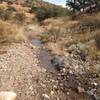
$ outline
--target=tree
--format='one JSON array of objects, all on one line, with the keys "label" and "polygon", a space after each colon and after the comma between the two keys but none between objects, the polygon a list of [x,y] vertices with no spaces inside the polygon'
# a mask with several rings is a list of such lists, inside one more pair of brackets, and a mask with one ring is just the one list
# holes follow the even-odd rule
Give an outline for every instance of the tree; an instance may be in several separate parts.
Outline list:
[{"label": "tree", "polygon": [[100,0],[67,0],[67,1],[66,5],[70,7],[73,11],[73,12],[78,11],[82,11],[87,12],[88,11],[92,11],[92,9],[99,9],[100,11]]}]

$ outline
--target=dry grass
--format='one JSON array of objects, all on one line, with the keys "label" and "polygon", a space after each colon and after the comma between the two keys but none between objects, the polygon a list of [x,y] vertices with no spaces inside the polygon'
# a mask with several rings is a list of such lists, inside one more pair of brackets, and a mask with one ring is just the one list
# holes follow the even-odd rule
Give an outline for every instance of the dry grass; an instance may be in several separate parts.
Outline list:
[{"label": "dry grass", "polygon": [[96,35],[95,38],[97,48],[100,50],[100,33]]},{"label": "dry grass", "polygon": [[13,24],[9,22],[0,21],[0,43],[5,43],[18,42],[24,40],[23,29],[23,28],[15,24]]}]

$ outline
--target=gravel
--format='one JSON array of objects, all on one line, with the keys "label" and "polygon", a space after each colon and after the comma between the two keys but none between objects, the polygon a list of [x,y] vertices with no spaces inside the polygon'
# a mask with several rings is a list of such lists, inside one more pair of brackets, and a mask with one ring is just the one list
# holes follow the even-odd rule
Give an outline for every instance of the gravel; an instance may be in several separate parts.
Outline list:
[{"label": "gravel", "polygon": [[[0,91],[15,91],[13,92],[17,93],[17,99],[20,100],[41,100],[41,97],[43,93],[49,91],[49,89],[52,85],[48,86],[48,84],[49,80],[46,80],[46,78],[50,75],[47,76],[45,68],[40,66],[40,62],[38,58],[39,52],[40,52],[40,48],[29,43],[16,43],[18,44],[13,44],[9,46],[6,46],[7,50],[7,53],[0,55]],[[48,87],[47,89],[47,85]]]}]

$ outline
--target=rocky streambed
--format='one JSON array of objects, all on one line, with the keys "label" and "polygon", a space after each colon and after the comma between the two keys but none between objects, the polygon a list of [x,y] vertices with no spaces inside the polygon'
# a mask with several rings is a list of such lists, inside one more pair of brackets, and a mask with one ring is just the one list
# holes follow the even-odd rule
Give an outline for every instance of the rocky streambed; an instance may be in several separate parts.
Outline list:
[{"label": "rocky streambed", "polygon": [[[40,58],[41,63],[44,67],[50,71],[54,72],[53,75],[56,79],[54,80],[58,82],[58,85],[57,85],[62,92],[63,90],[63,94],[66,95],[63,99],[61,97],[61,100],[65,99],[65,98],[69,100],[79,100],[80,97],[81,99],[82,100],[99,100],[100,98],[100,90],[99,86],[100,82],[99,69],[95,69],[95,70],[94,72],[95,73],[90,73],[89,69],[92,61],[86,53],[87,52],[81,53],[81,49],[85,49],[88,47],[83,44],[79,44],[71,46],[68,48],[68,52],[64,52],[64,54],[62,55],[50,55],[50,52],[47,51],[46,48],[42,48],[44,47],[41,41],[37,40],[36,40],[32,42],[34,43],[32,44],[37,43],[35,44],[41,47],[42,47],[39,58]],[[99,66],[99,65],[100,64],[96,65]],[[98,71],[99,72],[95,72],[96,71]],[[51,64],[50,62],[51,60]]]},{"label": "rocky streambed", "polygon": [[50,53],[39,40],[35,40],[31,43],[26,42],[24,43],[15,43],[4,47],[8,50],[4,53],[0,55],[0,91],[13,91],[18,94],[17,95],[17,100],[66,100],[80,100],[81,97],[81,100],[99,100],[100,94],[100,77],[98,73],[96,74],[91,75],[86,69],[88,69],[88,62],[81,59],[79,55],[75,53],[75,50],[70,53],[67,52],[62,55],[57,55],[50,57],[49,53]]},{"label": "rocky streambed", "polygon": [[62,52],[64,53],[58,55],[58,54],[53,55],[52,62],[55,67],[58,71],[57,78],[59,82],[60,87],[64,92],[67,96],[65,96],[72,99],[70,100],[80,100],[81,97],[81,100],[100,100],[100,60],[99,58],[95,60],[92,59],[91,56],[87,50],[89,49],[91,45],[88,44],[93,42],[95,41],[91,41],[87,44],[81,43],[70,45],[72,46],[67,47],[67,49],[63,51]]}]

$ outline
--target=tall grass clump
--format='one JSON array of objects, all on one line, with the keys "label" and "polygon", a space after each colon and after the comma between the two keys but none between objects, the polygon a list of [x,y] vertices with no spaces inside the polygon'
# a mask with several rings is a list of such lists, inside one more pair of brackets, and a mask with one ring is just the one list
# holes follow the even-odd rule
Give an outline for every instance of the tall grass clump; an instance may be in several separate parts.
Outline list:
[{"label": "tall grass clump", "polygon": [[42,38],[44,42],[50,41],[51,42],[56,42],[66,35],[66,32],[62,29],[58,27],[54,28],[52,28],[48,29],[43,32],[43,37]]},{"label": "tall grass clump", "polygon": [[10,23],[6,22],[0,20],[0,43],[5,43],[18,42],[24,40],[23,29],[15,24]]}]

